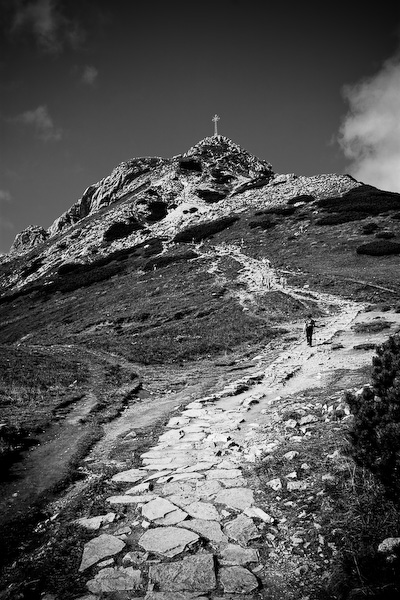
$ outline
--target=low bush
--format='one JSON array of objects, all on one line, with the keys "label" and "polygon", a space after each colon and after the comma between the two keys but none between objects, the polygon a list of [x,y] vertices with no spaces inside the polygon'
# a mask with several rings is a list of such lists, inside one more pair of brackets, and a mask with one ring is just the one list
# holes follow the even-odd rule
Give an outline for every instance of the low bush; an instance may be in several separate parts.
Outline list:
[{"label": "low bush", "polygon": [[400,254],[400,243],[393,242],[384,240],[378,240],[359,246],[356,250],[357,254],[360,254],[374,256],[380,256]]},{"label": "low bush", "polygon": [[210,204],[215,203],[225,198],[229,190],[225,189],[215,190],[217,189],[212,189],[198,188],[196,191],[197,194],[201,199]]},{"label": "low bush", "polygon": [[395,233],[391,231],[382,231],[375,234],[376,239],[377,238],[384,239],[393,239],[391,238],[395,237]]},{"label": "low bush", "polygon": [[362,227],[362,234],[367,235],[369,235],[373,233],[378,229],[379,229],[379,225],[375,222],[369,222]]},{"label": "low bush", "polygon": [[186,171],[202,172],[202,165],[200,161],[194,158],[186,157],[184,157],[179,160],[179,166],[181,170]]},{"label": "low bush", "polygon": [[323,216],[315,221],[315,224],[323,226],[330,225],[335,225],[349,222],[363,219],[367,217],[367,213],[340,212],[342,213],[334,213]]},{"label": "low bush", "polygon": [[356,394],[347,393],[346,400],[354,417],[353,425],[349,433],[351,444],[350,453],[357,464],[370,470],[383,485],[389,497],[399,500],[400,488],[400,335],[390,337],[388,341],[377,347],[376,355],[373,359],[372,380],[372,385],[364,387],[362,393]]},{"label": "low bush", "polygon": [[264,230],[266,230],[274,227],[276,224],[274,221],[268,218],[263,219],[253,220],[249,222],[249,227],[253,229],[254,228],[258,227]]},{"label": "low bush", "polygon": [[119,221],[115,222],[104,232],[103,239],[108,242],[111,242],[128,236],[135,231],[143,229],[143,225],[141,225],[133,216],[127,221]]}]

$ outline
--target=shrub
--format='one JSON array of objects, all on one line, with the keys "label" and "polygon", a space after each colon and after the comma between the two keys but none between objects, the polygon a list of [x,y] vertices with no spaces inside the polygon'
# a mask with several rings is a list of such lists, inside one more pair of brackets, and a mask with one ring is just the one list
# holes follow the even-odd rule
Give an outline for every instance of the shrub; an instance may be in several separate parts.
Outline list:
[{"label": "shrub", "polygon": [[184,157],[179,160],[179,165],[180,169],[186,171],[190,171],[201,172],[202,170],[202,165],[200,161],[194,158]]},{"label": "shrub", "polygon": [[296,206],[291,206],[279,205],[281,206],[276,206],[257,211],[255,213],[256,216],[267,215],[273,215],[288,216],[294,214],[296,210]]},{"label": "shrub", "polygon": [[354,421],[349,434],[351,445],[350,452],[356,463],[370,470],[384,486],[388,495],[396,497],[400,492],[400,335],[389,337],[387,342],[377,347],[377,353],[373,359],[372,380],[372,386],[365,387],[361,394],[347,394],[346,399],[354,416]]},{"label": "shrub", "polygon": [[340,213],[335,213],[322,216],[320,219],[316,220],[315,224],[324,226],[327,225],[335,225],[344,223],[363,219],[369,216],[365,213],[342,212]]},{"label": "shrub", "polygon": [[129,236],[133,232],[144,228],[134,217],[130,217],[129,221],[118,221],[113,223],[104,233],[103,237],[105,241],[109,242]]},{"label": "shrub", "polygon": [[203,200],[208,203],[215,203],[225,198],[228,192],[228,189],[218,190],[214,189],[198,188],[196,191],[197,195]]},{"label": "shrub", "polygon": [[377,223],[373,222],[369,222],[363,226],[362,231],[363,234],[368,235],[374,233],[378,228],[379,230],[379,226]]},{"label": "shrub", "polygon": [[175,242],[198,242],[208,237],[225,229],[240,218],[236,215],[225,217],[211,221],[204,222],[197,225],[191,226],[183,230],[176,235],[173,240]]},{"label": "shrub", "polygon": [[254,228],[259,227],[264,230],[269,229],[275,226],[276,224],[275,222],[270,219],[266,218],[265,219],[261,219],[252,221],[249,222],[249,226],[250,228]]},{"label": "shrub", "polygon": [[148,207],[150,214],[146,216],[146,220],[150,222],[156,222],[166,217],[168,213],[168,208],[166,203],[160,200],[154,200],[149,202]]},{"label": "shrub", "polygon": [[373,256],[380,256],[389,255],[400,254],[400,243],[397,243],[384,240],[378,240],[360,246],[356,249],[357,254],[363,254]]},{"label": "shrub", "polygon": [[377,238],[384,239],[390,239],[394,237],[395,237],[395,233],[391,231],[383,231],[376,233],[375,237]]}]

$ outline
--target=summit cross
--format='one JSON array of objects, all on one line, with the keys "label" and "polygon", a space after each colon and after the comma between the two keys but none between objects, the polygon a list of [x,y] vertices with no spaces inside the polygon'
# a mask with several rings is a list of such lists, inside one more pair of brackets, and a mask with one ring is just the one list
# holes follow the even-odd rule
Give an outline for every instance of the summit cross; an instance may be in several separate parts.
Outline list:
[{"label": "summit cross", "polygon": [[215,115],[212,119],[212,120],[214,123],[214,136],[217,136],[218,134],[217,127],[217,123],[220,119],[220,118],[216,113]]}]

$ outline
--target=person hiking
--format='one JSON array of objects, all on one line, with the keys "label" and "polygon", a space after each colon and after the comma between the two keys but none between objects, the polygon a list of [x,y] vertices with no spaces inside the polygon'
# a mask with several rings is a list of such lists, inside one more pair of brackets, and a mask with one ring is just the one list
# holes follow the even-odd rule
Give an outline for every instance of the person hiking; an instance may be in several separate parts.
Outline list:
[{"label": "person hiking", "polygon": [[306,335],[307,342],[309,346],[312,346],[312,338],[314,330],[316,326],[315,320],[313,319],[311,314],[309,314],[306,319],[304,324],[304,328]]}]

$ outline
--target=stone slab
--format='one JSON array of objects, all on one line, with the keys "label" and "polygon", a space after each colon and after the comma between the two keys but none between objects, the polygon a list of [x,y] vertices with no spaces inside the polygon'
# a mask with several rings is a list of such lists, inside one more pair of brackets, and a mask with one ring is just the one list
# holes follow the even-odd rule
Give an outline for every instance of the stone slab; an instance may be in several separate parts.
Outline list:
[{"label": "stone slab", "polygon": [[171,558],[183,552],[186,548],[191,546],[199,540],[199,536],[194,531],[180,527],[168,526],[170,527],[157,527],[146,531],[138,540],[139,545],[147,551]]},{"label": "stone slab", "polygon": [[234,544],[229,544],[221,550],[221,554],[220,565],[236,565],[245,566],[246,564],[258,562],[259,560],[259,554],[257,550],[253,548],[244,548],[238,545]]},{"label": "stone slab", "polygon": [[165,526],[175,525],[183,521],[188,517],[188,513],[187,513],[179,508],[167,513],[164,517],[154,520],[154,524]]},{"label": "stone slab", "polygon": [[145,503],[150,501],[157,497],[156,495],[152,494],[145,495],[136,496],[128,495],[118,495],[107,498],[107,502],[114,505],[117,504],[134,504]]},{"label": "stone slab", "polygon": [[242,473],[240,469],[213,469],[209,471],[206,473],[207,479],[218,479],[216,480],[225,479],[232,479],[243,476],[242,475]]},{"label": "stone slab", "polygon": [[213,521],[219,521],[221,517],[214,505],[210,503],[198,501],[195,501],[185,507],[186,512],[192,517],[197,519],[201,519]]},{"label": "stone slab", "polygon": [[223,490],[223,488],[220,482],[216,480],[199,480],[196,484],[196,494],[201,498],[211,498]]},{"label": "stone slab", "polygon": [[213,590],[216,586],[216,578],[214,568],[214,560],[212,554],[198,554],[173,563],[151,565],[149,569],[149,578],[151,582],[155,584],[158,590],[163,591],[192,591],[207,592]]},{"label": "stone slab", "polygon": [[101,534],[101,535],[91,540],[85,544],[79,571],[81,572],[103,559],[114,555],[120,552],[125,547],[125,543],[115,536],[108,534]]},{"label": "stone slab", "polygon": [[212,542],[219,544],[223,543],[228,543],[228,539],[226,535],[222,531],[220,523],[214,521],[210,521],[202,519],[191,519],[182,522],[177,526],[191,530],[197,533],[202,537]]},{"label": "stone slab", "polygon": [[155,592],[151,591],[153,592],[148,592],[144,598],[144,600],[208,600],[208,596],[204,596],[196,592]]},{"label": "stone slab", "polygon": [[224,527],[224,532],[229,538],[233,539],[241,544],[241,545],[246,546],[249,541],[253,539],[259,538],[261,534],[255,525],[252,519],[243,514],[240,514],[233,520],[227,523]]},{"label": "stone slab", "polygon": [[140,570],[134,570],[133,567],[119,567],[115,568],[106,568],[101,570],[93,579],[88,581],[86,585],[91,592],[97,594],[101,594],[109,592],[113,592],[135,590],[140,586],[141,580],[141,574]]},{"label": "stone slab", "polygon": [[151,521],[157,519],[163,518],[166,514],[176,510],[176,506],[166,499],[158,496],[149,502],[145,504],[142,508],[142,513],[143,517]]},{"label": "stone slab", "polygon": [[130,469],[125,471],[122,471],[114,475],[111,479],[112,482],[120,482],[135,483],[141,480],[145,475],[144,471],[137,469]]},{"label": "stone slab", "polygon": [[94,517],[80,518],[74,522],[90,530],[97,530],[105,523],[112,523],[114,520],[116,515],[114,512],[110,512],[104,515],[99,515]]},{"label": "stone slab", "polygon": [[215,498],[216,503],[224,504],[232,508],[235,508],[243,511],[254,503],[254,497],[252,489],[247,488],[229,488],[223,490],[216,495]]},{"label": "stone slab", "polygon": [[231,567],[222,567],[219,574],[220,582],[225,592],[239,594],[249,593],[258,588],[258,581],[252,573],[242,566],[233,566]]}]

